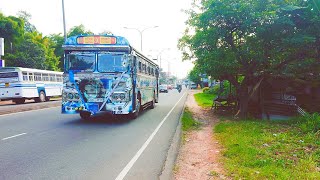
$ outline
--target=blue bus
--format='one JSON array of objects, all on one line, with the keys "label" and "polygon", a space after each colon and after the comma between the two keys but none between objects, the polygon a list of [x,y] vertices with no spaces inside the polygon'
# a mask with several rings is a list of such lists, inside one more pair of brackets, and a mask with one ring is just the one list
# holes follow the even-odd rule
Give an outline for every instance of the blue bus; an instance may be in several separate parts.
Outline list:
[{"label": "blue bus", "polygon": [[72,114],[79,113],[82,119],[89,119],[91,115],[101,112],[108,112],[114,115],[126,114],[133,118],[137,118],[141,110],[148,108],[154,108],[159,96],[158,90],[159,80],[159,69],[158,65],[132,47],[124,37],[111,35],[81,35],[68,38],[63,46],[64,52],[64,67],[63,82],[62,105],[62,113],[67,114]]}]

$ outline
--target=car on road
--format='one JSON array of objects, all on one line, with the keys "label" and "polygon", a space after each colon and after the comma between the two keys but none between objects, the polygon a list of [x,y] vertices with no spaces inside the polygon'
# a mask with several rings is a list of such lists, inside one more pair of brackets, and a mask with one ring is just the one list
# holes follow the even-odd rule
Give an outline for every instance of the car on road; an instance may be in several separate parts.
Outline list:
[{"label": "car on road", "polygon": [[190,84],[190,89],[197,89],[197,84],[193,83]]},{"label": "car on road", "polygon": [[168,93],[168,85],[167,84],[163,84],[159,86],[159,91],[161,92]]}]

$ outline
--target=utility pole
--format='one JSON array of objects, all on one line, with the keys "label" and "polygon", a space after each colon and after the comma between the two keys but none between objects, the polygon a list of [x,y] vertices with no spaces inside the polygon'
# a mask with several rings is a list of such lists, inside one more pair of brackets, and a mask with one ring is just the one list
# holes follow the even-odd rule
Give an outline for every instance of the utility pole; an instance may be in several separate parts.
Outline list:
[{"label": "utility pole", "polygon": [[1,56],[4,56],[4,38],[0,38],[0,67],[4,67],[5,65],[5,61],[1,59]]},{"label": "utility pole", "polygon": [[64,0],[62,0],[62,6],[63,20],[64,34],[64,39],[66,42],[67,38],[66,29],[65,14],[64,4]]}]

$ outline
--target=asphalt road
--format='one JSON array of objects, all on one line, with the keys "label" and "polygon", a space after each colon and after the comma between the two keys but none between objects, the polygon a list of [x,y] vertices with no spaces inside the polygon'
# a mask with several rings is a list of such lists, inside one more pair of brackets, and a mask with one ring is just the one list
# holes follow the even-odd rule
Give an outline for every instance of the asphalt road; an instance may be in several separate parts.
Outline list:
[{"label": "asphalt road", "polygon": [[22,113],[9,114],[0,116],[0,179],[99,179],[148,179],[146,180],[158,179],[163,169],[171,142],[177,127],[186,97],[186,90],[179,93],[175,89],[166,93],[161,93],[159,102],[154,109],[144,110],[136,120],[129,120],[125,118],[113,118],[107,115],[99,115],[88,121],[82,121],[78,115],[64,115],[60,114],[60,107],[57,107],[34,111],[26,111]]}]

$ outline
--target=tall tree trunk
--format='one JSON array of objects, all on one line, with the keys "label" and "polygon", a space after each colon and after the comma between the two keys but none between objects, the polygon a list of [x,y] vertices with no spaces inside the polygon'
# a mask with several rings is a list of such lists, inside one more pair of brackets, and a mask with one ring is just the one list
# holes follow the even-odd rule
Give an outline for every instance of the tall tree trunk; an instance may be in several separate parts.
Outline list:
[{"label": "tall tree trunk", "polygon": [[241,119],[244,119],[248,117],[248,109],[249,99],[249,95],[247,86],[243,87],[243,85],[242,85],[239,91],[239,112],[238,114]]}]

